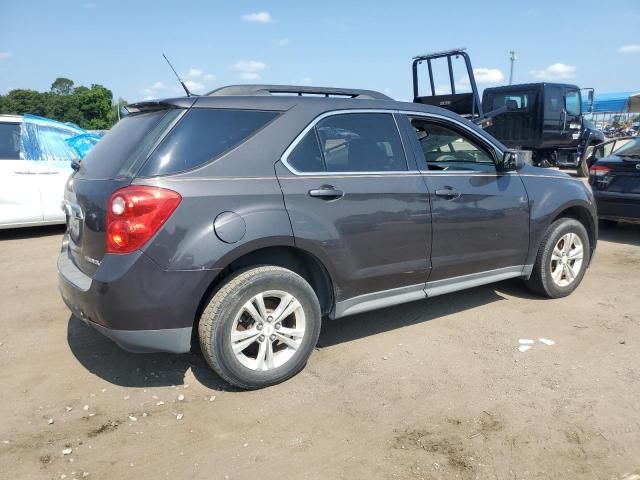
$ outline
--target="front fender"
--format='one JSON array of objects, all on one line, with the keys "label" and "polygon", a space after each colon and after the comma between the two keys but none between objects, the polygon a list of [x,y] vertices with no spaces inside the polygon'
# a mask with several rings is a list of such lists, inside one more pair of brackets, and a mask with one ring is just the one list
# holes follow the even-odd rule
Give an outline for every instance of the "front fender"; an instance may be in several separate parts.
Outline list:
[{"label": "front fender", "polygon": [[543,170],[549,174],[534,172],[523,172],[522,178],[529,197],[530,219],[530,237],[527,264],[534,264],[542,240],[552,222],[564,214],[575,217],[584,223],[589,234],[592,253],[594,251],[597,239],[597,214],[594,199],[590,187],[580,180],[559,172]]}]

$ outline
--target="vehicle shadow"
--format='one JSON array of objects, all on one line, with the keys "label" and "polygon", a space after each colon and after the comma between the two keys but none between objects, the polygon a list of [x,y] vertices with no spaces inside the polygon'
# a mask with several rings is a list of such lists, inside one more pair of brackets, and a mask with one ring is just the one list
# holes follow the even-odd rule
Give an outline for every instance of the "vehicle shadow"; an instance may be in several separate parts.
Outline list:
[{"label": "vehicle shadow", "polygon": [[[192,353],[179,355],[162,353],[144,354],[129,353],[121,349],[114,343],[71,314],[68,322],[67,339],[73,355],[88,371],[113,384],[128,387],[145,388],[163,386],[182,385],[187,371],[191,370],[197,380],[210,389],[221,391],[238,391],[220,378],[212,371],[196,347]],[[347,317],[337,320],[324,320],[317,348],[323,348],[332,346],[392,330],[421,323],[506,299],[505,295],[537,300],[541,298],[530,293],[520,280],[508,280],[497,283],[450,294]]]},{"label": "vehicle shadow", "polygon": [[342,318],[334,321],[326,320],[323,324],[318,346],[320,348],[328,347],[392,330],[430,321],[444,316],[459,313],[476,307],[507,299],[503,294],[537,300],[541,298],[529,292],[521,281],[516,280],[505,281],[436,297]]},{"label": "vehicle shadow", "polygon": [[614,227],[606,228],[599,228],[599,240],[610,242],[621,243],[634,246],[640,246],[640,224],[636,224],[621,222]]},{"label": "vehicle shadow", "polygon": [[75,358],[91,373],[113,384],[121,386],[142,388],[179,385],[184,384],[185,375],[187,371],[191,370],[197,380],[207,387],[219,391],[235,391],[235,389],[226,383],[211,370],[199,351],[181,355],[162,353],[139,354],[127,352],[118,347],[114,342],[105,337],[73,315],[68,320],[67,335],[68,344]]},{"label": "vehicle shadow", "polygon": [[43,237],[57,235],[62,235],[66,229],[66,225],[48,225],[46,226],[30,227],[6,229],[0,230],[0,241],[5,240],[15,240],[39,237]]}]

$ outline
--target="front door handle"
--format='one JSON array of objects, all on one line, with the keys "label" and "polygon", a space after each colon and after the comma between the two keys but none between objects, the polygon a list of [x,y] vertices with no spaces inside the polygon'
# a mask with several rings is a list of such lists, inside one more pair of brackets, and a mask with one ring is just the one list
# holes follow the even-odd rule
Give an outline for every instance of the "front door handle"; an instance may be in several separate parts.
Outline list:
[{"label": "front door handle", "polygon": [[324,200],[329,200],[341,198],[344,194],[344,192],[340,190],[336,189],[332,186],[324,185],[319,188],[310,190],[308,194],[312,197],[320,198]]},{"label": "front door handle", "polygon": [[436,190],[435,193],[436,196],[443,197],[449,200],[453,200],[458,198],[462,195],[461,194],[460,192],[450,187],[444,187],[446,188]]},{"label": "front door handle", "polygon": [[24,175],[35,175],[37,172],[29,170],[15,170],[14,173]]},{"label": "front door handle", "polygon": [[62,173],[58,170],[47,170],[45,171],[40,171],[39,174],[46,175],[56,175]]}]

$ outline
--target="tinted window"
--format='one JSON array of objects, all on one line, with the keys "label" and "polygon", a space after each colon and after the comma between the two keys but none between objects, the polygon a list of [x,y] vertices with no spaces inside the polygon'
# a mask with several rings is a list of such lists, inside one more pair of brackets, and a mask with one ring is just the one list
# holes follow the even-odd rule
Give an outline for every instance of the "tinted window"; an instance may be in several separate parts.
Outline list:
[{"label": "tinted window", "polygon": [[578,91],[570,91],[566,95],[566,100],[565,98],[567,114],[575,115],[581,115],[581,106],[580,95]]},{"label": "tinted window", "polygon": [[526,92],[511,92],[513,93],[492,94],[491,109],[494,110],[506,106],[508,111],[526,111],[530,103],[530,93]]},{"label": "tinted window", "polygon": [[188,170],[202,165],[216,158],[226,151],[239,144],[278,115],[276,112],[210,109],[191,109],[162,142],[140,172],[140,176],[151,176],[168,174]]},{"label": "tinted window", "polygon": [[20,159],[20,124],[0,123],[0,159],[9,160],[16,160]]},{"label": "tinted window", "polygon": [[412,119],[411,124],[418,140],[423,154],[420,168],[429,170],[444,171],[477,170],[481,171],[496,170],[493,158],[487,150],[467,135],[459,133],[458,131],[438,123],[429,122],[422,119]]},{"label": "tinted window", "polygon": [[548,87],[545,92],[546,102],[546,113],[559,113],[563,107],[563,103],[562,92],[561,88],[553,87]]},{"label": "tinted window", "polygon": [[289,156],[287,160],[290,165],[296,170],[300,172],[320,172],[325,170],[323,158],[319,146],[315,129],[311,129],[299,143]]},{"label": "tinted window", "polygon": [[392,114],[376,113],[359,113],[334,115],[321,120],[316,126],[327,171],[332,172],[368,172],[407,171],[407,165],[401,140]]},{"label": "tinted window", "polygon": [[103,179],[133,176],[139,165],[147,156],[160,136],[168,126],[183,110],[176,109],[127,116],[119,121],[90,151],[81,163],[81,168],[78,175],[86,178]]}]

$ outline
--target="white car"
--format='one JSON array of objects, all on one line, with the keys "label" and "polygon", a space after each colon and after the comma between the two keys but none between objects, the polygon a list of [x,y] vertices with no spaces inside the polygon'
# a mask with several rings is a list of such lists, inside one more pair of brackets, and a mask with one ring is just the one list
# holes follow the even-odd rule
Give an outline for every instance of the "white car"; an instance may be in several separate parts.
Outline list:
[{"label": "white car", "polygon": [[[0,115],[0,229],[40,225],[65,223],[65,215],[61,208],[66,181],[72,172],[71,163],[74,156],[73,150],[65,143],[64,139],[77,135],[80,129],[44,119],[29,117],[29,127],[25,128],[23,116]],[[31,155],[24,155],[25,140],[31,140],[26,143],[33,146]],[[24,134],[29,137],[44,138],[46,142],[38,144],[34,138],[22,138]]]}]

